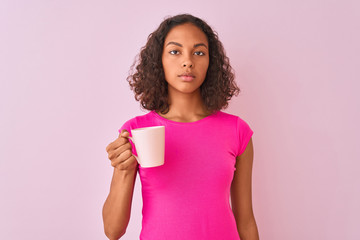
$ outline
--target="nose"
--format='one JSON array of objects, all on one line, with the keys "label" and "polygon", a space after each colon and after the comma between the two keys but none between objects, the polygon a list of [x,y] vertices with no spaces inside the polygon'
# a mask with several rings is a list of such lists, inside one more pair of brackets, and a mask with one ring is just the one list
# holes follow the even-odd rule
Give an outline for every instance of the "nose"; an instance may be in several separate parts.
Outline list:
[{"label": "nose", "polygon": [[188,67],[192,68],[193,65],[188,63],[184,63],[183,66],[184,67],[190,66]]},{"label": "nose", "polygon": [[187,67],[192,68],[194,67],[194,64],[192,60],[190,59],[192,58],[187,58],[183,61],[182,65],[183,67]]}]

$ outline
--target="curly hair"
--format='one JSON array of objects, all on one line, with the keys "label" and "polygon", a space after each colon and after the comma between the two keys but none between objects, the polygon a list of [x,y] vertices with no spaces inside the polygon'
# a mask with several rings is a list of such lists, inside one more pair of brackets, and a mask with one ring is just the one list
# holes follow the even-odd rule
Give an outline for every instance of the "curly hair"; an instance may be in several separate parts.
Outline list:
[{"label": "curly hair", "polygon": [[135,94],[135,99],[140,102],[143,109],[159,111],[164,115],[169,111],[168,94],[168,84],[165,78],[162,62],[162,54],[165,39],[168,33],[173,27],[186,23],[192,23],[203,31],[207,37],[209,45],[209,64],[204,82],[200,87],[201,96],[206,108],[211,112],[227,108],[228,102],[234,95],[238,95],[240,91],[235,81],[235,74],[230,64],[229,59],[226,55],[222,44],[218,38],[217,33],[204,21],[189,14],[180,14],[175,16],[166,18],[155,31],[148,36],[146,45],[141,48],[141,52],[137,55],[135,60],[131,67],[132,71],[127,78],[131,89]]}]

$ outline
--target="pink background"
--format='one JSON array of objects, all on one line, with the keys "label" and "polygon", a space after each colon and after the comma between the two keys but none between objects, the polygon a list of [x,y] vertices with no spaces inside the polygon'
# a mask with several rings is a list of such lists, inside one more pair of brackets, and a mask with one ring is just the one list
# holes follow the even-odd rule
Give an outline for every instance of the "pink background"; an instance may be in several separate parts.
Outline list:
[{"label": "pink background", "polygon": [[[261,240],[337,239],[348,240],[359,239],[360,193],[359,102],[360,22],[358,1],[285,0],[269,1],[184,1],[85,1],[4,0],[0,9],[0,116],[0,195],[0,239],[106,239],[103,231],[101,209],[109,190],[112,170],[105,147],[118,136],[118,128],[129,118],[146,113],[135,100],[125,79],[135,56],[146,41],[147,36],[158,26],[165,16],[187,12],[203,18],[217,31],[235,70],[241,93],[225,111],[242,117],[254,129],[253,204]],[[141,227],[141,184],[138,176],[135,186],[131,219],[126,233],[122,239],[138,239]]]}]

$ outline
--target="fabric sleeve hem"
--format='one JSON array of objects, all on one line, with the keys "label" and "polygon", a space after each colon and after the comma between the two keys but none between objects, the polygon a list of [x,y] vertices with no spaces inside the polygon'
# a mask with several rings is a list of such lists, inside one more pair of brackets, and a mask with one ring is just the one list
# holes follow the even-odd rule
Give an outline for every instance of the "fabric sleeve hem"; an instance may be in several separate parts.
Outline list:
[{"label": "fabric sleeve hem", "polygon": [[246,137],[244,139],[245,144],[244,145],[243,149],[238,153],[237,157],[241,155],[242,155],[242,154],[245,150],[249,142],[251,137],[252,137],[253,133],[253,130],[250,129],[250,131]]}]

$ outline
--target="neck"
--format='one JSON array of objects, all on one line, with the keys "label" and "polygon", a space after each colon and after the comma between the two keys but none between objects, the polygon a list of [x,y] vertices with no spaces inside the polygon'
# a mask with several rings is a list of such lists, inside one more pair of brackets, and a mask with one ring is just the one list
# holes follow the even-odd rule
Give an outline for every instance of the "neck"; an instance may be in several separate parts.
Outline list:
[{"label": "neck", "polygon": [[211,114],[206,108],[204,104],[201,96],[200,89],[192,93],[169,92],[169,102],[170,106],[169,108],[169,112],[164,115],[168,118],[175,119],[181,119],[185,121],[195,121],[207,116]]}]

